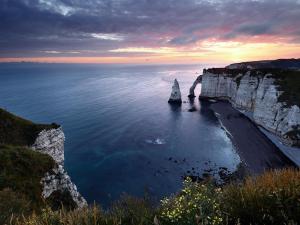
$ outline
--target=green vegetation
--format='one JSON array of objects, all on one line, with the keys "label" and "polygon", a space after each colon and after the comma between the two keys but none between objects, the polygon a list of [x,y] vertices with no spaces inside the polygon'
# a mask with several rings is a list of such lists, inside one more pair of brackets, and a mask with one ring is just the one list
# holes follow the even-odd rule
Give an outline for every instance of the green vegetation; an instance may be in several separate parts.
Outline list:
[{"label": "green vegetation", "polygon": [[109,210],[103,210],[99,206],[94,205],[84,209],[70,211],[63,209],[56,211],[47,208],[39,214],[35,213],[27,217],[16,216],[12,218],[12,224],[21,225],[127,225],[146,225],[151,224],[158,225],[191,225],[230,224],[235,225],[240,224],[244,225],[253,224],[282,224],[291,225],[300,223],[300,171],[293,169],[278,170],[266,172],[262,175],[254,178],[249,177],[242,184],[234,183],[221,187],[216,187],[211,182],[201,183],[194,183],[190,180],[185,181],[182,191],[176,195],[163,199],[158,207],[154,207],[154,204],[147,198],[141,199],[125,196],[114,204]]},{"label": "green vegetation", "polygon": [[23,196],[31,201],[30,207],[33,209],[38,209],[45,204],[41,196],[42,189],[40,181],[47,171],[51,171],[54,166],[54,160],[50,156],[36,152],[25,147],[19,147],[3,145],[0,145],[0,191],[8,188],[17,193]]},{"label": "green vegetation", "polygon": [[298,70],[283,69],[275,68],[270,68],[254,69],[250,70],[246,69],[239,69],[217,68],[213,68],[205,70],[214,74],[226,74],[230,77],[236,78],[236,81],[239,87],[240,81],[242,77],[237,75],[244,74],[248,71],[250,71],[250,76],[261,78],[268,74],[272,74],[272,76],[275,80],[275,84],[278,86],[278,90],[283,92],[278,98],[280,102],[284,102],[287,107],[294,105],[300,106],[300,71]]},{"label": "green vegetation", "polygon": [[29,121],[16,116],[0,108],[0,144],[16,145],[21,146],[29,146],[33,144],[39,132],[45,129],[57,128],[60,127],[56,124],[47,125],[41,124],[36,124]]},{"label": "green vegetation", "polygon": [[[45,129],[58,128],[59,126],[55,124],[47,125],[39,124],[35,124],[29,121],[16,116],[0,108],[0,224],[4,224],[4,221],[8,221],[12,213],[28,215],[34,211],[38,212],[47,205],[55,208],[63,202],[67,202],[68,196],[63,193],[53,193],[56,194],[45,201],[42,197],[42,187],[40,183],[41,179],[45,176],[45,173],[51,171],[55,166],[55,161],[49,156],[32,150],[27,147],[33,144],[40,131]],[[55,197],[60,196],[60,198]]]}]

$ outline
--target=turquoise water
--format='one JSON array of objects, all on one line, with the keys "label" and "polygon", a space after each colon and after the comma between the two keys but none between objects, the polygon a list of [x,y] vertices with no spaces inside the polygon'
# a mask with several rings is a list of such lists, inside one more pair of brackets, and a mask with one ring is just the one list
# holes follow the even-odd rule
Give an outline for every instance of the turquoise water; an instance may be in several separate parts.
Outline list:
[{"label": "turquoise water", "polygon": [[[189,103],[187,97],[189,88],[197,76],[196,72],[202,71],[203,66],[124,66],[50,64],[0,64],[0,107],[36,122],[45,123],[55,122],[62,125],[66,136],[65,151],[65,163],[66,169],[82,194],[90,202],[96,201],[106,206],[113,200],[118,199],[123,192],[142,197],[146,192],[157,199],[175,192],[181,187],[182,177],[186,174],[198,175],[203,173],[205,169],[223,167],[233,170],[240,161],[230,140],[221,128],[219,123],[213,112],[208,107],[199,104],[198,99],[193,103]],[[180,107],[172,107],[167,102],[174,78],[178,79],[185,103]],[[197,108],[197,112],[187,112],[193,105]]]}]

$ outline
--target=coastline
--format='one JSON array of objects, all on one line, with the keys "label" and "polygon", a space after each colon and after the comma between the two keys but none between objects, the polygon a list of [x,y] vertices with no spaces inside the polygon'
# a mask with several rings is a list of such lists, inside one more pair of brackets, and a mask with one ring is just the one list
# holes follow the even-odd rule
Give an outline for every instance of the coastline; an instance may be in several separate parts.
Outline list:
[{"label": "coastline", "polygon": [[[221,100],[217,100],[216,102],[212,102],[209,106],[210,109],[213,110],[218,119],[236,148],[237,151],[241,158],[242,162],[246,167],[250,174],[260,174],[269,169],[278,169],[288,167],[297,167],[296,163],[294,162],[282,152],[282,150],[275,145],[266,134],[262,132],[256,124],[248,117],[241,112],[236,109],[227,101]],[[208,100],[202,99],[199,101],[210,101]]]}]

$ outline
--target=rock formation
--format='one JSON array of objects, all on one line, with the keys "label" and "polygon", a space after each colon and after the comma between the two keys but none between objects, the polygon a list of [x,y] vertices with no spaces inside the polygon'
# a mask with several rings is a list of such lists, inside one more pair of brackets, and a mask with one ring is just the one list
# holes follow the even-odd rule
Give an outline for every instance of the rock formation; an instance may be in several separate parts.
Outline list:
[{"label": "rock formation", "polygon": [[168,101],[169,103],[180,104],[182,103],[181,94],[179,84],[176,78],[174,81],[173,87],[172,85],[172,90],[171,95]]},{"label": "rock formation", "polygon": [[72,183],[71,179],[65,171],[63,167],[64,161],[64,146],[65,136],[61,128],[56,129],[44,130],[40,132],[33,145],[32,149],[48,155],[52,157],[56,163],[55,167],[50,171],[46,173],[44,178],[41,179],[41,183],[43,187],[42,196],[46,198],[50,197],[52,193],[59,191],[60,192],[68,192],[72,199],[76,204],[78,208],[83,208],[81,207],[87,206],[87,202],[80,194],[77,190],[76,185]]},{"label": "rock formation", "polygon": [[299,146],[300,134],[300,110],[299,105],[295,104],[289,105],[279,100],[279,96],[283,93],[278,86],[274,77],[271,73],[260,74],[260,76],[251,74],[251,71],[239,72],[235,74],[230,73],[230,69],[222,69],[218,71],[218,69],[210,69],[204,71],[202,78],[202,84],[200,97],[219,98],[229,100],[234,107],[253,113],[253,118],[254,122],[280,137],[283,142],[288,145]]},{"label": "rock formation", "polygon": [[194,82],[189,91],[189,93],[188,97],[190,98],[194,98],[196,97],[194,91],[197,85],[202,82],[202,75],[198,76],[196,80]]},{"label": "rock formation", "polygon": [[41,131],[36,139],[34,144],[32,145],[32,149],[33,149],[42,153],[44,153],[50,155],[58,164],[63,165],[64,161],[64,143],[65,137],[63,132],[61,128],[57,128],[59,129],[55,129],[45,130]]},{"label": "rock formation", "polygon": [[60,191],[61,193],[65,192],[65,191],[69,193],[73,201],[74,201],[78,208],[82,208],[88,205],[86,201],[77,190],[77,189],[76,185],[72,183],[71,179],[68,175],[64,169],[62,165],[59,165],[51,171],[47,173],[46,174],[44,178],[42,178],[41,182],[43,186],[43,190],[42,195],[45,199],[51,196],[51,194],[57,191]]}]

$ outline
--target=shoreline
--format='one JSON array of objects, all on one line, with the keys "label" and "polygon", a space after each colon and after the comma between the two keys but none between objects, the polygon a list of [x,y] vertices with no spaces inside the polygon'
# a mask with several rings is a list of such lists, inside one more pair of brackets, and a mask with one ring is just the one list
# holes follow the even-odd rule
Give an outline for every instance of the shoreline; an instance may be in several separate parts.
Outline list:
[{"label": "shoreline", "polygon": [[[298,167],[295,162],[288,157],[282,151],[265,133],[261,131],[257,125],[248,117],[244,114],[233,107],[228,101],[222,100],[218,100],[215,102],[210,102],[209,107],[212,111],[213,110],[221,125],[233,143],[236,148],[236,150],[240,157],[243,164],[244,164],[251,174],[260,174],[269,169],[277,169],[289,167]],[[200,103],[203,101],[210,101],[201,98]]]}]

